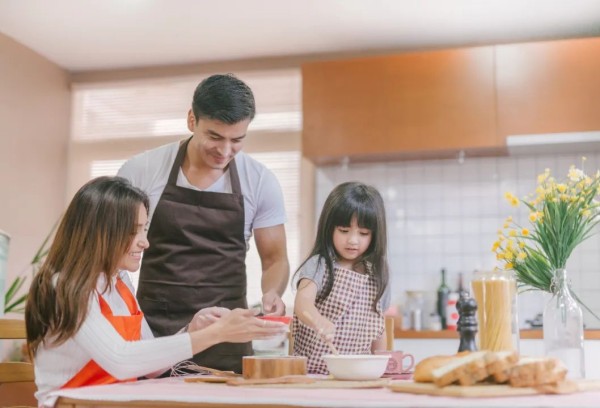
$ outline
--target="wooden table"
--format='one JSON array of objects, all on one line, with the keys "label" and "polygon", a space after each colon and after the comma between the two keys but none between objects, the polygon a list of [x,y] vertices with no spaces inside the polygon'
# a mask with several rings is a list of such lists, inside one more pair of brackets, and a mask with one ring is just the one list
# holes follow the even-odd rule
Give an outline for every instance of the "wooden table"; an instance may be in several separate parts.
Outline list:
[{"label": "wooden table", "polygon": [[358,407],[362,408],[381,407],[511,407],[597,407],[600,400],[600,392],[590,392],[565,395],[544,395],[498,398],[483,398],[473,399],[440,397],[395,393],[385,388],[371,389],[312,389],[290,388],[238,387],[222,384],[200,383],[186,383],[180,377],[159,379],[58,391],[54,394],[58,399],[56,407],[64,408],[145,407],[215,407],[219,408],[298,407]]}]

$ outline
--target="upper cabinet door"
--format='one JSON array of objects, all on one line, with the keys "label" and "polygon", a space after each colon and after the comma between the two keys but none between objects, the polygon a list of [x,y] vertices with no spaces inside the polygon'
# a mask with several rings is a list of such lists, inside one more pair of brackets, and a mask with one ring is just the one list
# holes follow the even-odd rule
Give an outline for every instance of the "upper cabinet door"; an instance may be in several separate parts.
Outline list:
[{"label": "upper cabinet door", "polygon": [[510,135],[585,131],[600,130],[600,38],[592,38],[536,43],[505,45],[496,47],[497,72],[498,124],[499,136],[503,139]]},{"label": "upper cabinet door", "polygon": [[501,145],[496,130],[494,76],[494,47],[468,48],[356,59],[309,63],[302,66],[303,82],[303,154],[317,163],[333,162],[345,156],[358,159],[387,158],[405,154],[446,150],[495,148]]}]

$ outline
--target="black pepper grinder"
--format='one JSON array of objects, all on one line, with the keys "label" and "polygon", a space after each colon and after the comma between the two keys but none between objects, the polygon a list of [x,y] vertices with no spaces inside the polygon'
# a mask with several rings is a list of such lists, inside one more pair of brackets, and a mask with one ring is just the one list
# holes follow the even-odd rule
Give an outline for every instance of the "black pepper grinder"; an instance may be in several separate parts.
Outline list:
[{"label": "black pepper grinder", "polygon": [[476,314],[477,308],[477,304],[474,298],[470,297],[468,292],[462,292],[456,306],[459,314],[459,318],[457,324],[457,330],[460,336],[460,343],[458,351],[477,351],[477,348],[475,340],[475,336],[478,330]]}]

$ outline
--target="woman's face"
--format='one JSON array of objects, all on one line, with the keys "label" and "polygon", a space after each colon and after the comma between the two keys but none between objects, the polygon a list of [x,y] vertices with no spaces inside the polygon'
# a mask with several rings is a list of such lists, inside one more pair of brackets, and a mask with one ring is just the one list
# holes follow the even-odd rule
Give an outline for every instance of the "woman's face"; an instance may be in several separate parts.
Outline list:
[{"label": "woman's face", "polygon": [[118,267],[121,270],[126,270],[131,272],[135,272],[139,269],[144,249],[148,248],[149,244],[147,237],[148,218],[146,209],[144,205],[140,203],[138,211],[136,226],[136,230],[132,232],[133,239],[127,252],[123,256],[120,261]]},{"label": "woman's face", "polygon": [[369,247],[372,237],[372,230],[365,228],[361,228],[358,226],[357,217],[353,216],[349,227],[339,226],[335,227],[333,234],[333,241],[334,247],[338,256],[338,263],[343,267],[351,269],[355,263],[365,252]]}]

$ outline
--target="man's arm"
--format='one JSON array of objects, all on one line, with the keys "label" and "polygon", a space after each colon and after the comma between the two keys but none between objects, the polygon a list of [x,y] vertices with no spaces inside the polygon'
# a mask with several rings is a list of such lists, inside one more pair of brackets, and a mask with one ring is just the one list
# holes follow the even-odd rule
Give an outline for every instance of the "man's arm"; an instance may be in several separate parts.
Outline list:
[{"label": "man's arm", "polygon": [[282,302],[281,297],[285,290],[289,279],[289,264],[287,254],[285,226],[281,224],[272,227],[260,228],[254,230],[254,237],[258,253],[261,259],[262,271],[261,285],[263,294],[262,300],[264,313],[279,315],[285,314],[285,306]]}]

